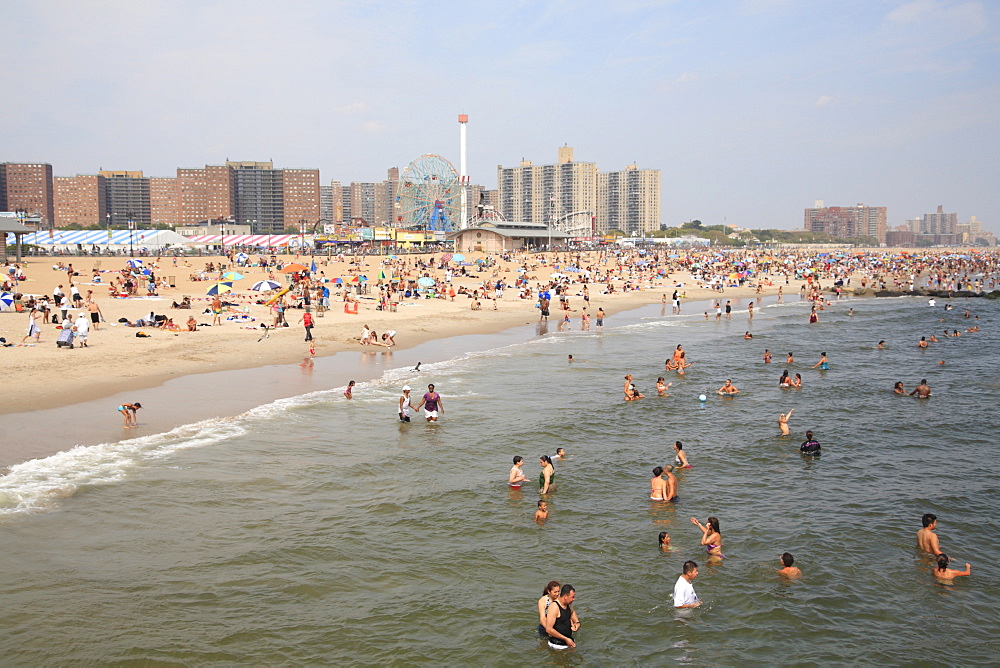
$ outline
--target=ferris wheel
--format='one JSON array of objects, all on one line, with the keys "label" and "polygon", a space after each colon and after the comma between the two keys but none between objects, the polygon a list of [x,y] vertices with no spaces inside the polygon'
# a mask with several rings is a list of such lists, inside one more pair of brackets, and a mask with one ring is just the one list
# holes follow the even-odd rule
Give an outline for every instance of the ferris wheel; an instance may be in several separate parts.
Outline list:
[{"label": "ferris wheel", "polygon": [[456,228],[461,215],[460,208],[461,185],[457,171],[449,161],[439,155],[427,154],[412,161],[404,171],[400,177],[397,189],[396,206],[396,224],[401,227],[441,231],[449,231]]}]

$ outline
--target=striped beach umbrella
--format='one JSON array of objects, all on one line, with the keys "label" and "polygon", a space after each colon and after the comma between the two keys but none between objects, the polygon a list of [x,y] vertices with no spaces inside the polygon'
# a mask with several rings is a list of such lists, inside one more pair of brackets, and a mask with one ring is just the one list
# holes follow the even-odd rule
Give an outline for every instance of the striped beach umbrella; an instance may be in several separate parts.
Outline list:
[{"label": "striped beach umbrella", "polygon": [[232,285],[229,283],[220,282],[212,285],[207,291],[206,294],[213,296],[233,291]]}]

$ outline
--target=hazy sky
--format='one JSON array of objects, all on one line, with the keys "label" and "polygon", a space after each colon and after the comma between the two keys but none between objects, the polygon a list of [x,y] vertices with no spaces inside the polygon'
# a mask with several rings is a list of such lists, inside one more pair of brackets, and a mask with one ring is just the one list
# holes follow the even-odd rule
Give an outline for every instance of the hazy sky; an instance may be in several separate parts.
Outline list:
[{"label": "hazy sky", "polygon": [[176,0],[0,0],[5,42],[0,68],[0,162],[50,161],[56,175],[137,168],[149,176],[175,176],[175,169],[236,160],[273,160],[276,167],[321,169],[321,181],[376,181],[424,153],[439,153],[459,165],[457,114],[469,113],[469,169],[472,181],[496,188],[496,167],[516,166],[523,157],[540,165],[555,162],[557,146],[574,146],[575,158],[611,172],[632,163],[662,170],[663,222],[674,224],[690,219],[755,227],[800,228],[804,209],[820,198],[828,205],[887,205],[890,227],[943,206],[965,222],[973,214],[1000,234],[999,110],[1000,106],[1000,3],[995,0],[662,0],[493,2]]}]

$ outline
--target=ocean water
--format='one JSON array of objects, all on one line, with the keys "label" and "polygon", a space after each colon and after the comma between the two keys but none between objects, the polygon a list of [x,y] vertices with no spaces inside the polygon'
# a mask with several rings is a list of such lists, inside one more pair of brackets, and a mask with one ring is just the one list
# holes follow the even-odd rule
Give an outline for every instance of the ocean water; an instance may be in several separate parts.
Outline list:
[{"label": "ocean water", "polygon": [[[358,385],[350,402],[338,387],[265,404],[238,416],[207,420],[158,434],[75,449],[17,465],[0,480],[0,649],[6,665],[125,663],[296,665],[642,665],[671,662],[691,664],[993,664],[997,662],[998,486],[994,475],[1000,303],[957,299],[951,312],[911,297],[837,302],[809,326],[805,302],[766,300],[750,324],[742,301],[731,321],[704,320],[702,306],[677,317],[654,306],[610,318],[604,332],[525,331],[515,340],[412,370],[407,366]],[[535,636],[537,598],[550,579],[577,587],[578,649],[555,653]],[[513,455],[523,455],[529,479],[538,476],[538,456],[565,447],[544,526],[533,523],[537,485],[510,490],[505,481]],[[942,549],[974,573],[949,585],[936,582],[913,543],[923,512],[937,513]],[[417,399],[430,381],[445,398],[440,424],[399,424],[394,413],[400,386],[409,382]],[[679,473],[679,502],[667,505],[648,501],[651,468],[672,462],[672,441],[683,441],[693,468]],[[674,611],[670,595],[684,560],[701,565],[695,587],[704,604],[697,610]],[[720,517],[726,560],[710,565],[689,518]],[[919,336],[970,326],[965,307],[978,316],[982,331],[916,349]],[[683,378],[662,371],[664,361],[679,342],[693,363]],[[805,576],[789,583],[774,575],[781,552],[792,551]],[[896,379],[909,389],[926,377],[935,396],[922,401],[890,393]],[[823,445],[822,458],[802,458],[796,450],[809,428]],[[784,368],[804,375],[802,390],[779,390],[776,380]],[[620,389],[628,372],[648,398],[625,404]],[[776,416],[793,408],[792,437],[779,437]],[[718,398],[714,392],[729,377],[743,392],[733,400]],[[668,397],[655,397],[656,376],[674,381]],[[657,549],[658,532],[669,531],[675,551]],[[830,371],[810,369],[824,350],[830,359]],[[765,347],[774,352],[774,364],[760,360]]]}]

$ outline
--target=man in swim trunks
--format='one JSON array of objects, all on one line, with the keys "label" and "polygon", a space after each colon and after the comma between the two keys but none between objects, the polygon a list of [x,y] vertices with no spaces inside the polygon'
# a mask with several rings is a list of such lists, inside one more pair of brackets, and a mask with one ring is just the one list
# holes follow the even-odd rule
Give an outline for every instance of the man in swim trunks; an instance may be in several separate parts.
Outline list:
[{"label": "man in swim trunks", "polygon": [[915,395],[919,398],[929,398],[931,395],[931,390],[927,384],[927,379],[922,379],[917,387],[913,391],[909,393],[910,397]]},{"label": "man in swim trunks", "polygon": [[575,599],[575,588],[569,584],[561,586],[559,597],[555,601],[555,605],[550,605],[546,611],[545,628],[550,648],[561,650],[577,646],[572,636],[575,631],[579,629],[581,623],[571,605]]},{"label": "man in swim trunks", "polygon": [[733,385],[731,380],[727,379],[724,385],[716,392],[720,395],[735,395],[739,393],[739,391],[737,387]]},{"label": "man in swim trunks", "polygon": [[421,401],[416,410],[424,409],[425,418],[427,422],[436,422],[440,413],[443,413],[443,402],[441,396],[436,392],[434,384],[428,384],[428,391],[423,396]]},{"label": "man in swim trunks", "polygon": [[935,555],[941,555],[942,551],[939,545],[938,536],[933,532],[936,528],[937,520],[936,515],[929,513],[922,515],[922,522],[923,528],[917,532],[917,540],[918,548],[923,551]]}]

